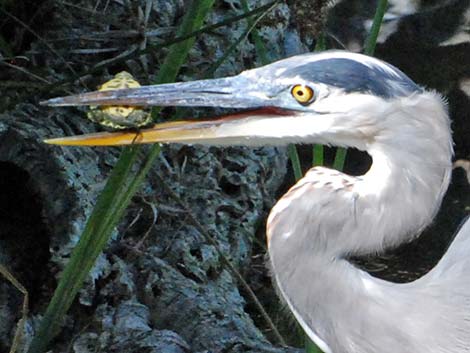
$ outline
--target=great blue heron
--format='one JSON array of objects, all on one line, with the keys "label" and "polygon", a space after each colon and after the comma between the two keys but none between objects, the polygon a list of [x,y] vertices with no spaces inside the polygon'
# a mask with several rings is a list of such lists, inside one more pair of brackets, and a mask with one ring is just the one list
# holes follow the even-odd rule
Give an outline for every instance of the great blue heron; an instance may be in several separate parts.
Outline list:
[{"label": "great blue heron", "polygon": [[47,142],[64,145],[115,145],[135,143],[168,142],[214,145],[283,145],[289,143],[315,143],[353,147],[367,152],[374,160],[368,172],[356,177],[323,167],[314,167],[280,199],[271,211],[267,223],[267,239],[273,276],[282,296],[300,324],[314,342],[326,353],[457,353],[470,352],[470,221],[466,222],[437,266],[424,276],[410,283],[399,284],[377,279],[348,262],[348,256],[375,253],[411,239],[430,223],[437,211],[449,183],[453,151],[449,119],[445,102],[439,94],[423,90],[396,68],[375,58],[341,51],[331,51],[291,57],[260,68],[246,71],[234,77],[141,87],[136,89],[90,93],[48,100],[47,105],[125,105],[202,106],[236,108],[260,108],[230,115],[216,121],[178,122],[162,123],[141,132],[104,133],[54,139]]}]

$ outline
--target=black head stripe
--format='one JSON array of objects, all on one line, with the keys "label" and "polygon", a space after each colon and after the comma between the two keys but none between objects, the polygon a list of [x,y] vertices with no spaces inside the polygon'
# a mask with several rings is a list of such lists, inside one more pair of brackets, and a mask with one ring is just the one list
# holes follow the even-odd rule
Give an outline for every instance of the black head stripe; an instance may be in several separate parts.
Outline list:
[{"label": "black head stripe", "polygon": [[291,69],[285,70],[281,75],[285,77],[300,77],[310,82],[317,82],[322,83],[343,89],[347,93],[357,92],[373,94],[385,98],[390,98],[410,95],[411,93],[421,91],[420,87],[416,85],[413,81],[402,72],[396,68],[383,62],[373,63],[373,61],[365,63],[352,59],[346,58],[326,58],[320,60],[309,62]]}]

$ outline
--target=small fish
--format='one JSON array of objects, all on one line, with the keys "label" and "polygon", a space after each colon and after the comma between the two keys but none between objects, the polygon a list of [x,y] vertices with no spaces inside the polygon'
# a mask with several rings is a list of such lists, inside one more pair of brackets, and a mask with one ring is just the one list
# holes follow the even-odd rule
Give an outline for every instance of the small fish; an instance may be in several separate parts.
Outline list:
[{"label": "small fish", "polygon": [[[109,105],[107,106],[90,106],[90,110],[87,114],[87,116],[90,120],[103,126],[117,130],[128,129],[134,129],[144,127],[149,125],[153,122],[149,111],[141,107],[125,105],[119,106]],[[106,82],[99,87],[99,91],[105,91],[132,88],[136,88],[141,86],[138,81],[136,81],[132,75],[125,71],[122,71],[114,76],[114,78]]]}]

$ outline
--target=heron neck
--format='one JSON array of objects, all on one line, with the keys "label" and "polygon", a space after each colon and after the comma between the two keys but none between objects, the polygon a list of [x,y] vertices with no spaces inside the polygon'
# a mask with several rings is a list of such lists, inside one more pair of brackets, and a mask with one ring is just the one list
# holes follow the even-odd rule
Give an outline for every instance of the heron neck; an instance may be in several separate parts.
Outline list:
[{"label": "heron neck", "polygon": [[431,222],[439,207],[450,180],[452,156],[453,152],[450,125],[446,107],[440,96],[434,93],[426,92],[416,96],[403,98],[400,103],[386,109],[386,115],[376,118],[376,131],[364,147],[367,152],[372,158],[372,165],[367,173],[359,177],[352,190],[354,194],[354,223],[346,225],[350,231],[338,240],[332,233],[328,246],[333,252],[346,253],[373,253],[409,240],[418,234]]},{"label": "heron neck", "polygon": [[[371,151],[374,163],[366,174],[357,178],[352,188],[335,190],[331,184],[317,189],[311,187],[319,184],[317,175],[319,170],[324,178],[325,168],[312,170],[274,207],[268,228],[270,261],[279,290],[299,322],[311,339],[327,353],[350,352],[352,347],[362,347],[366,345],[368,350],[354,350],[354,352],[374,352],[391,353],[396,352],[396,345],[383,343],[398,340],[411,352],[420,352],[413,335],[417,329],[402,322],[407,310],[417,304],[420,289],[416,286],[403,287],[375,278],[348,262],[347,255],[375,253],[409,239],[430,222],[436,211],[448,184],[450,169],[450,153],[442,164],[443,154],[429,155],[427,160],[418,161],[414,155],[406,156],[393,149],[388,151],[382,145]],[[330,170],[330,177],[342,179],[348,176]],[[375,337],[367,337],[368,341],[364,343],[363,332],[374,332]]]},{"label": "heron neck", "polygon": [[371,242],[362,242],[365,234],[357,235],[362,237],[353,241],[363,245],[359,252],[372,252],[382,250],[408,240],[412,237],[417,235],[431,222],[438,210],[450,180],[452,149],[448,146],[444,146],[444,150],[436,148],[429,153],[422,154],[420,150],[415,150],[401,146],[385,145],[375,145],[368,150],[374,162],[368,172],[359,178],[353,189],[357,194],[357,205],[363,213],[358,216],[364,219],[357,224],[368,235]]},{"label": "heron neck", "polygon": [[[413,327],[407,327],[401,322],[407,308],[413,306],[419,296],[418,286],[401,287],[372,277],[347,261],[348,255],[372,254],[411,239],[431,221],[439,206],[450,179],[452,149],[448,117],[441,102],[432,95],[422,96],[429,104],[416,104],[416,99],[402,102],[409,114],[398,114],[375,124],[377,133],[364,148],[374,160],[368,173],[356,178],[325,168],[313,168],[275,205],[268,220],[267,232],[271,265],[280,291],[298,320],[309,335],[326,352],[396,352],[396,345],[383,342],[401,342],[410,349],[405,352],[418,352],[413,335]],[[364,341],[364,332],[374,332],[374,337],[367,337],[367,350]],[[365,348],[352,350],[351,346]],[[414,112],[413,104],[420,108]],[[427,115],[420,116],[425,110]]]}]

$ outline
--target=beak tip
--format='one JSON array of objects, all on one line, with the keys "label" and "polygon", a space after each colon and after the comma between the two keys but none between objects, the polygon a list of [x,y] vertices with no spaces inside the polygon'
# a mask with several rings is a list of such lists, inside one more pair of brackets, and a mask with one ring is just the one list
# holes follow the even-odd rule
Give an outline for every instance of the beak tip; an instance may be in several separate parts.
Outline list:
[{"label": "beak tip", "polygon": [[56,139],[45,139],[42,141],[46,144],[53,145],[57,144],[54,140]]},{"label": "beak tip", "polygon": [[50,99],[42,101],[39,102],[39,105],[44,106],[59,106],[66,105],[63,99],[61,98],[54,98]]},{"label": "beak tip", "polygon": [[51,145],[55,145],[60,146],[67,145],[66,141],[62,138],[53,138],[49,139],[45,139],[42,141],[46,144]]}]

